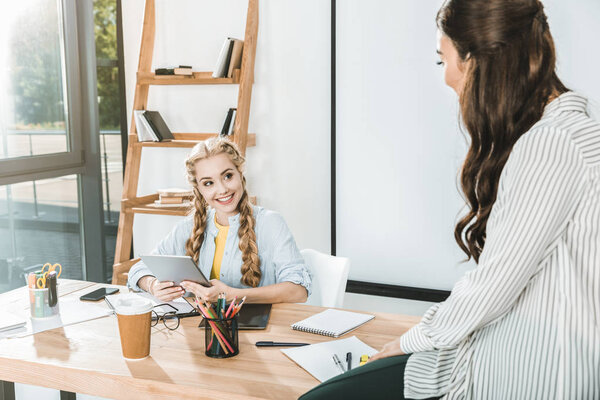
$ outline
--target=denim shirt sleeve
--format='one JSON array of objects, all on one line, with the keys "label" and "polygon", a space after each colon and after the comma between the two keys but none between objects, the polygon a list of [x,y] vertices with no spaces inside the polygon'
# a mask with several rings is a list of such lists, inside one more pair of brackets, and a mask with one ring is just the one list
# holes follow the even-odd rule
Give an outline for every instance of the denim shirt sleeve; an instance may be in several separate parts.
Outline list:
[{"label": "denim shirt sleeve", "polygon": [[312,279],[308,268],[298,248],[291,232],[281,215],[270,210],[265,217],[272,245],[272,260],[275,270],[276,283],[285,282],[291,282],[305,287],[310,296]]},{"label": "denim shirt sleeve", "polygon": [[[193,226],[193,219],[188,217],[176,224],[176,225],[169,234],[165,237],[151,253],[153,255],[185,255],[185,244],[191,233],[191,230]],[[140,279],[145,276],[153,276],[153,275],[149,268],[141,260],[131,267],[128,276],[127,286],[134,291],[143,291],[137,284]]]}]

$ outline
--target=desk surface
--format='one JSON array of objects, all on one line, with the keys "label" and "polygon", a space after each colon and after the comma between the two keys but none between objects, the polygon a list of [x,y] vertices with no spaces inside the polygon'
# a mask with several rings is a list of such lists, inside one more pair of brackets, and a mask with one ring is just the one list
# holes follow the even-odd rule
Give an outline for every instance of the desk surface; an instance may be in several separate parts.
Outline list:
[{"label": "desk surface", "polygon": [[[290,341],[317,343],[333,339],[324,336],[295,331],[289,325],[324,309],[320,307],[292,304],[279,304],[273,306],[268,328],[261,331],[239,331],[240,354],[230,359],[211,359],[204,355],[204,331],[198,328],[200,317],[182,319],[180,327],[175,331],[169,331],[160,324],[152,330],[150,358],[139,361],[128,361],[122,358],[117,322],[114,315],[21,338],[0,340],[0,380],[32,384],[73,392],[90,394],[112,398],[149,398],[240,399],[294,399],[320,382],[284,355],[279,348],[255,348],[254,343],[259,340]],[[419,321],[419,317],[380,313],[375,313],[375,319],[343,337],[354,335],[372,347],[379,349],[387,342],[397,337]],[[59,297],[76,297],[103,285],[82,281],[60,280]],[[26,288],[22,287],[0,295],[0,305],[28,308]]]}]

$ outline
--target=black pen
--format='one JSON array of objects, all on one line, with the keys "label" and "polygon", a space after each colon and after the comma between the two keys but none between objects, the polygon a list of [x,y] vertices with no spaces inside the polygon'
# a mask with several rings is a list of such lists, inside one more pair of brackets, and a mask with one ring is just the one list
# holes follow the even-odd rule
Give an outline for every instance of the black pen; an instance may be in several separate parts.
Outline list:
[{"label": "black pen", "polygon": [[296,347],[310,345],[307,343],[301,343],[283,342],[263,341],[259,341],[254,344],[258,347],[272,347],[276,346],[291,347]]},{"label": "black pen", "polygon": [[352,353],[350,352],[348,352],[346,356],[347,365],[347,369],[348,371],[351,370],[352,366]]}]

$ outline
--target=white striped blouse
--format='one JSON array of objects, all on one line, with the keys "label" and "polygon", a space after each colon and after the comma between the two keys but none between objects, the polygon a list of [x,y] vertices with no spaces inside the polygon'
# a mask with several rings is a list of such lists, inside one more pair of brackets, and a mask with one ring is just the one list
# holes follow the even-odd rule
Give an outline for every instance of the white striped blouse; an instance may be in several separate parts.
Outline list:
[{"label": "white striped blouse", "polygon": [[586,98],[568,91],[547,105],[540,121],[517,141],[501,174],[497,198],[487,224],[486,241],[478,267],[464,275],[456,284],[447,300],[430,308],[419,323],[400,338],[400,346],[405,353],[411,353],[404,376],[406,397],[415,399],[437,396],[449,399],[600,399],[600,125],[588,116]]}]

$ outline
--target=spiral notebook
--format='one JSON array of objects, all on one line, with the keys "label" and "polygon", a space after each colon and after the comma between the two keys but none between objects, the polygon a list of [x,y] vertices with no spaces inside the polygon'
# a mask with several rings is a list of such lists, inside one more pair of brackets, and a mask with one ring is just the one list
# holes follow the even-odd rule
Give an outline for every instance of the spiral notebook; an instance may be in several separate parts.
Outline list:
[{"label": "spiral notebook", "polygon": [[292,329],[312,333],[333,337],[338,337],[355,329],[374,318],[374,315],[332,309],[328,309],[291,325]]}]

